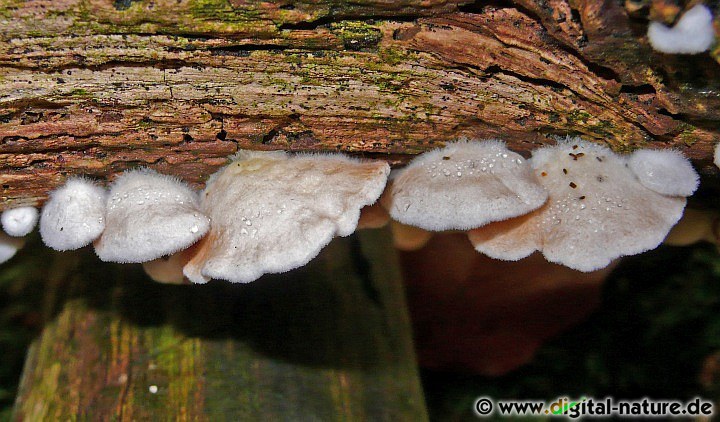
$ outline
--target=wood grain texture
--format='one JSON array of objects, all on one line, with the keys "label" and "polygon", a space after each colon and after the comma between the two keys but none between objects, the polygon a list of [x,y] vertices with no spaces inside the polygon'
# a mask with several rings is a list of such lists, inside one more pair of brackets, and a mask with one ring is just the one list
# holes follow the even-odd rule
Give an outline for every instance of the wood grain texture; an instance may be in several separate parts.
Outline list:
[{"label": "wood grain texture", "polygon": [[198,187],[239,148],[345,152],[402,164],[417,153],[458,137],[504,138],[515,151],[525,153],[559,135],[577,134],[625,153],[639,147],[677,147],[692,158],[704,176],[718,175],[709,158],[719,137],[720,101],[718,50],[699,56],[670,56],[652,52],[644,35],[650,15],[672,21],[682,9],[661,9],[661,3],[625,4],[603,0],[524,0],[486,5],[478,2],[430,0],[331,2],[260,2],[237,0],[96,0],[30,1],[2,0],[0,12],[0,208],[41,203],[49,191],[71,174],[86,174],[107,181],[126,168],[147,166],[179,176]]}]

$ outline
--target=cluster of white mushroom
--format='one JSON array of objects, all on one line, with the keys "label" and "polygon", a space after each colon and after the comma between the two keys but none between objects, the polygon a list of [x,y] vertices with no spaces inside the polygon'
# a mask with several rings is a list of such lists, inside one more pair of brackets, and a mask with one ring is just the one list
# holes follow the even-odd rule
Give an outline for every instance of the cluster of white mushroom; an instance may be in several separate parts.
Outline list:
[{"label": "cluster of white mushroom", "polygon": [[[334,236],[348,236],[357,229],[362,209],[378,201],[386,186],[391,168],[383,161],[359,161],[337,154],[288,154],[284,152],[240,151],[231,163],[210,177],[205,189],[199,194],[179,180],[147,169],[129,171],[116,179],[108,191],[85,178],[74,178],[52,193],[40,216],[40,235],[47,246],[60,251],[77,249],[92,243],[102,261],[143,264],[149,275],[157,281],[179,283],[185,278],[200,284],[214,278],[244,283],[253,281],[264,274],[284,272],[308,264]],[[697,189],[698,177],[691,165],[679,152],[668,150],[643,150],[623,157],[600,145],[570,138],[535,151],[529,161],[509,150],[501,141],[460,141],[421,155],[396,174],[380,202],[393,218],[417,237],[409,243],[421,244],[429,238],[428,231],[464,230],[478,251],[497,259],[516,260],[540,250],[549,260],[584,272],[602,268],[615,258],[656,248],[682,215],[687,197]],[[6,211],[1,218],[6,233],[13,236],[27,235],[38,219],[34,207]],[[372,212],[365,212],[360,227],[376,227],[384,223],[382,208],[375,205],[376,221],[372,222]],[[18,239],[3,235],[0,244],[10,247]]]},{"label": "cluster of white mushroom", "polygon": [[[206,189],[199,194],[178,179],[146,169],[128,171],[115,180],[108,191],[85,178],[74,178],[52,193],[40,216],[40,233],[45,245],[60,251],[73,250],[93,243],[97,255],[102,261],[122,263],[143,263],[146,272],[157,281],[180,284],[185,276],[194,283],[203,283],[213,278],[249,283],[266,273],[284,272],[305,265],[336,235],[347,236],[356,230],[361,208],[376,202],[383,191],[390,171],[388,163],[375,161],[362,162],[337,154],[317,155],[303,154],[292,156],[283,152],[263,152],[243,151],[234,156],[231,163],[210,177]],[[35,219],[25,234],[31,230],[37,221],[37,211],[32,207],[5,211],[3,221],[25,209],[35,211]]]},{"label": "cluster of white mushroom", "polygon": [[496,259],[519,260],[538,250],[550,261],[581,271],[593,271],[604,267],[617,257],[639,253],[657,247],[682,215],[687,199],[697,188],[698,176],[687,159],[675,150],[640,150],[629,156],[619,156],[606,147],[576,139],[561,140],[555,145],[537,149],[528,161],[508,150],[498,141],[456,143],[420,156],[397,174],[385,200],[392,217],[400,223],[431,231],[454,229],[466,230],[476,250]]}]

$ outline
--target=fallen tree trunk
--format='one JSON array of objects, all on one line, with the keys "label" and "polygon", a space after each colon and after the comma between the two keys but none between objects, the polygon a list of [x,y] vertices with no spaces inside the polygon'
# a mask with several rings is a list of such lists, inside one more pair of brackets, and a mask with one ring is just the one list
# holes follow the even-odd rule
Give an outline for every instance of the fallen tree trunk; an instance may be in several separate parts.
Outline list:
[{"label": "fallen tree trunk", "polygon": [[664,6],[591,0],[519,0],[511,4],[484,6],[463,1],[336,2],[248,2],[240,0],[195,0],[113,1],[109,0],[17,1],[0,1],[0,164],[1,208],[42,202],[48,191],[71,174],[85,174],[105,179],[129,167],[146,166],[182,177],[198,186],[238,148],[357,152],[397,163],[440,142],[461,136],[506,139],[514,150],[526,152],[554,135],[579,134],[624,152],[640,146],[679,147],[707,174],[716,174],[709,164],[720,115],[719,67],[710,54],[677,57],[652,52],[644,35],[649,11],[657,13]]}]

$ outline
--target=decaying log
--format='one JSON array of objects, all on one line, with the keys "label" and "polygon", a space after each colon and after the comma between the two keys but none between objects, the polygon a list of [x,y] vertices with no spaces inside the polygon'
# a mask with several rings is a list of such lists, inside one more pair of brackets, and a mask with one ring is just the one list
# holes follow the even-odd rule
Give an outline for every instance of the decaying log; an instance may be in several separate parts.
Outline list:
[{"label": "decaying log", "polygon": [[461,0],[332,2],[327,0],[263,2],[236,0],[3,0],[0,9],[0,208],[38,203],[69,174],[87,174],[104,180],[127,168],[145,165],[183,178],[198,186],[238,148],[350,152],[401,163],[414,154],[456,137],[499,137],[524,154],[553,135],[578,134],[624,152],[639,147],[677,147],[689,155],[705,175],[717,174],[709,161],[720,118],[718,51],[696,56],[668,56],[651,51],[645,35],[649,15],[670,20],[682,11],[662,3],[591,0],[517,0],[489,5]]},{"label": "decaying log", "polygon": [[77,254],[56,254],[55,274],[49,274],[48,297],[63,298],[48,309],[55,309],[40,337],[31,345],[15,409],[15,420],[151,420],[426,420],[425,412],[396,257],[384,233],[366,231],[357,236],[335,240],[317,259],[301,270],[246,285],[220,282],[205,286],[172,286],[156,284],[147,279],[138,265],[99,264],[89,249]]}]

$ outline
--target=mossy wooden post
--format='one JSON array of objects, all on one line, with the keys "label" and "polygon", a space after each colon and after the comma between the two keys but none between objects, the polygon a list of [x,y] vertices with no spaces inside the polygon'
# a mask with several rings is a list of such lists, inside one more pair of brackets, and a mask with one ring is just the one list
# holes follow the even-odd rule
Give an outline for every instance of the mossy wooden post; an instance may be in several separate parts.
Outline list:
[{"label": "mossy wooden post", "polygon": [[90,251],[78,255],[58,254],[65,276],[52,282],[53,295],[64,298],[56,304],[42,335],[31,345],[15,410],[16,420],[389,420],[422,421],[426,416],[396,258],[386,236],[382,231],[367,231],[349,238],[337,239],[306,268],[281,275],[265,277],[246,286],[222,282],[199,286],[169,286],[156,284],[145,278],[138,265],[99,265]]}]

